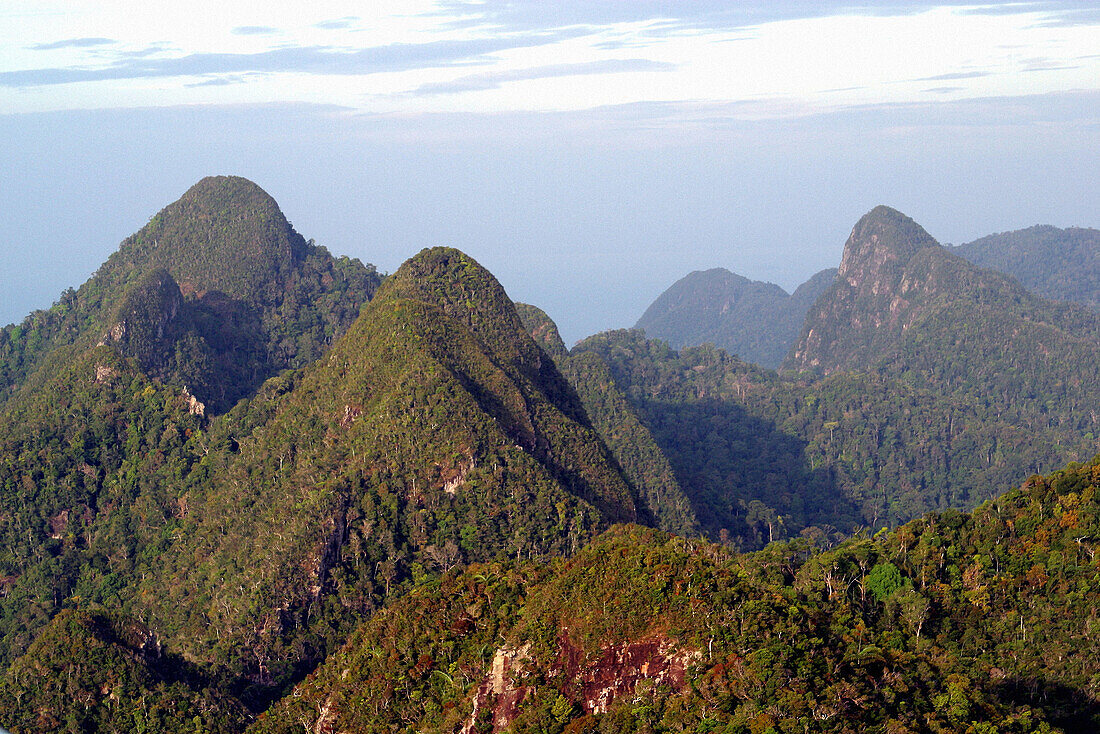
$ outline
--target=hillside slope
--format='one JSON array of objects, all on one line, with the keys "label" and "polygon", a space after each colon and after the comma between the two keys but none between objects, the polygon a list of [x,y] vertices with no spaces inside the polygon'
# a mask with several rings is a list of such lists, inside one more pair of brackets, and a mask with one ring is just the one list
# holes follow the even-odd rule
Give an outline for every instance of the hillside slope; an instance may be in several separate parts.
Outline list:
[{"label": "hillside slope", "polygon": [[179,502],[187,508],[169,529],[172,539],[145,581],[135,585],[135,604],[166,644],[190,661],[234,678],[246,699],[255,703],[317,662],[359,614],[371,610],[410,579],[465,562],[571,553],[609,523],[639,519],[633,491],[587,420],[582,406],[552,363],[524,331],[512,305],[493,277],[464,254],[438,247],[412,258],[387,280],[350,330],[320,363],[271,381],[255,399],[241,404],[210,428],[210,444],[228,448],[207,458],[182,482]]},{"label": "hillside slope", "polygon": [[1033,293],[1047,299],[1073,302],[1096,310],[1100,308],[1100,230],[1074,227],[1063,229],[1047,225],[990,235],[952,248],[950,251],[981,267],[998,271],[1013,277]]},{"label": "hillside slope", "polygon": [[733,557],[717,547],[634,527],[615,527],[574,558],[552,564],[480,564],[421,585],[385,613],[371,617],[317,673],[266,714],[250,731],[432,732],[845,731],[1019,732],[1088,731],[1100,725],[1099,652],[1095,631],[1096,569],[1092,537],[1100,527],[1100,466],[1093,463],[1038,478],[969,514],[933,515],[872,539],[854,539],[826,552],[802,544],[778,545],[756,554]]},{"label": "hillside slope", "polygon": [[617,386],[605,362],[593,352],[568,353],[554,323],[542,310],[527,304],[517,304],[517,310],[527,330],[552,358],[578,395],[593,426],[610,450],[657,526],[666,531],[692,537],[700,532],[698,520],[666,457],[650,432],[643,424],[629,400]]},{"label": "hillside slope", "polygon": [[676,349],[710,343],[744,360],[769,368],[778,368],[797,338],[808,310],[835,277],[836,270],[826,270],[817,274],[790,294],[774,284],[750,280],[720,268],[691,273],[672,285],[651,304],[634,327],[645,331],[649,337],[666,341]]}]

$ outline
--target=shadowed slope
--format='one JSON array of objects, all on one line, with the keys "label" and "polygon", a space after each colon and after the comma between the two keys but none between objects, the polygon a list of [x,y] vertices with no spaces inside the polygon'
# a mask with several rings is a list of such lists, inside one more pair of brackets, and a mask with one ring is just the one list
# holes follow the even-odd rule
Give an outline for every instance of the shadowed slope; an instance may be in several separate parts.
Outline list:
[{"label": "shadowed slope", "polygon": [[567,352],[554,323],[542,310],[530,305],[517,303],[517,309],[527,329],[546,351],[553,356],[559,368],[576,390],[593,425],[609,448],[658,526],[664,530],[692,537],[700,532],[696,517],[667,460],[648,429],[641,422],[626,396],[619,390],[605,362],[593,352],[582,352],[572,355]]},{"label": "shadowed slope", "polygon": [[[21,323],[0,330],[0,401],[10,398],[28,382],[37,383],[60,368],[56,350],[71,345],[86,349],[115,332],[138,298],[154,330],[156,344],[131,341],[129,354],[145,364],[157,362],[156,376],[163,379],[182,379],[199,375],[194,383],[184,383],[216,412],[222,412],[280,369],[312,362],[345,330],[380,282],[374,268],[348,258],[334,258],[323,248],[306,242],[289,224],[273,200],[255,184],[241,177],[206,177],[122,243],[95,275],[77,290],[67,290],[52,309],[33,313]],[[185,311],[185,317],[175,329],[163,330]],[[164,314],[151,313],[149,307],[166,307]],[[144,345],[156,350],[152,354],[139,353]],[[172,370],[164,367],[172,359],[179,363]]]},{"label": "shadowed slope", "polygon": [[591,535],[612,521],[637,517],[631,490],[595,432],[558,407],[562,396],[574,395],[564,410],[584,414],[571,389],[523,329],[499,285],[473,261],[455,250],[427,250],[408,262],[386,282],[351,329],[319,364],[271,382],[253,400],[241,404],[212,427],[210,441],[229,443],[231,454],[214,457],[188,478],[184,498],[188,511],[162,564],[140,588],[139,598],[167,643],[193,661],[237,678],[242,696],[255,704],[317,661],[359,615],[426,569],[444,570],[465,561],[574,552]]},{"label": "shadowed slope", "polygon": [[815,275],[790,295],[774,284],[753,281],[720,268],[694,272],[675,283],[652,303],[635,326],[652,338],[664,340],[676,349],[710,343],[742,359],[773,369],[778,367],[797,338],[808,309],[833,280],[836,270],[827,270]]}]

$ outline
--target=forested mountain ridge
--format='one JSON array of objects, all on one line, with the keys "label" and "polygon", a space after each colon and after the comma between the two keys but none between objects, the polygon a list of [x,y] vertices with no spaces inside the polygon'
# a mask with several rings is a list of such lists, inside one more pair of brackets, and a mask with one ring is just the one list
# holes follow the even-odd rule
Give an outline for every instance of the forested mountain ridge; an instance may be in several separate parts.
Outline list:
[{"label": "forested mountain ridge", "polygon": [[982,270],[949,253],[908,217],[881,206],[860,219],[848,241],[838,277],[814,307],[787,365],[803,372],[770,373],[706,347],[674,351],[635,332],[610,332],[588,338],[572,351],[596,351],[669,462],[703,529],[713,539],[727,535],[749,547],[802,530],[846,533],[860,525],[894,525],[935,509],[970,507],[989,497],[989,488],[1096,453],[1100,421],[1100,318],[1083,308],[1041,300],[1004,275]]},{"label": "forested mountain ridge", "polygon": [[1039,225],[1020,230],[993,234],[971,242],[952,247],[950,251],[981,267],[996,270],[1010,275],[1035,294],[1051,300],[1074,302],[1094,309],[1100,309],[1100,230],[1075,227],[1063,229],[1047,225]]},{"label": "forested mountain ridge", "polygon": [[[845,264],[887,285],[900,271],[922,295],[898,310],[902,336],[860,371],[776,373],[707,346],[675,350],[634,330],[595,335],[569,352],[546,313],[511,301],[499,283],[471,257],[450,248],[424,249],[375,289],[353,285],[378,280],[372,270],[339,260],[363,281],[326,279],[267,196],[243,179],[208,179],[93,279],[74,309],[41,313],[37,340],[9,334],[14,393],[0,409],[0,724],[14,731],[371,731],[711,731],[1088,731],[1097,724],[1096,557],[1100,464],[1075,465],[999,496],[1034,470],[1096,453],[1096,366],[1087,311],[1043,302],[953,258],[941,261],[910,219],[877,209],[861,229],[879,237]],[[937,508],[979,505],[971,514],[945,511],[870,537],[859,528],[893,526]],[[204,258],[230,257],[238,241],[242,259],[214,275]],[[983,318],[959,327],[960,302]],[[993,348],[982,366],[969,342]],[[195,289],[207,276],[225,290]]]},{"label": "forested mountain ridge", "polygon": [[[1055,354],[1049,367],[1069,373],[1085,362],[1078,351],[1100,343],[1100,319],[1096,314],[1072,305],[1051,303],[1033,295],[1008,276],[979,268],[950,253],[907,216],[882,205],[861,218],[847,241],[837,279],[808,313],[802,334],[783,366],[788,369],[813,370],[827,375],[841,370],[865,370],[884,366],[893,373],[932,367],[932,362],[946,357],[1004,367],[1006,372],[1023,353],[1032,348]],[[914,357],[923,361],[919,368],[909,358]],[[923,339],[932,343],[917,347]]]},{"label": "forested mountain ridge", "polygon": [[635,527],[615,527],[575,557],[552,564],[486,564],[444,574],[363,623],[344,647],[248,730],[255,732],[330,731],[350,732],[627,732],[648,731],[759,732],[1019,732],[1090,731],[1100,724],[1100,656],[1095,609],[1100,601],[1094,538],[1100,529],[1100,467],[1094,462],[1030,480],[970,513],[933,514],[871,539],[858,537],[824,552],[802,542],[774,545],[756,554],[734,555],[719,547]]},{"label": "forested mountain ridge", "polygon": [[[216,177],[204,179],[133,237],[78,291],[67,291],[51,310],[37,313],[0,333],[0,368],[7,386],[0,414],[0,667],[25,650],[37,631],[72,597],[100,605],[114,599],[159,542],[166,522],[181,513],[179,483],[212,449],[205,441],[210,418],[252,391],[286,359],[315,359],[347,325],[380,281],[373,268],[347,258],[337,259],[295,234],[270,197],[244,178]],[[166,266],[173,267],[194,285],[217,284],[247,298],[212,290],[185,296]],[[211,258],[238,251],[252,253],[216,266]],[[280,252],[284,268],[269,271],[263,261]],[[187,265],[190,252],[203,267]]]},{"label": "forested mountain ridge", "polygon": [[374,268],[348,258],[333,258],[326,249],[305,241],[290,225],[272,198],[252,182],[240,177],[218,176],[204,178],[127,240],[82,287],[66,291],[52,308],[31,314],[22,322],[0,331],[0,403],[15,395],[27,380],[41,382],[63,361],[58,350],[70,345],[83,350],[125,329],[126,305],[121,303],[134,288],[157,300],[150,290],[178,288],[184,300],[165,323],[179,318],[176,328],[154,334],[160,376],[191,380],[185,385],[215,412],[222,412],[278,370],[312,362],[346,329],[381,281]]},{"label": "forested mountain ridge", "polygon": [[664,340],[676,349],[710,343],[744,360],[769,368],[778,368],[797,338],[808,310],[836,276],[835,268],[816,274],[790,294],[775,284],[750,280],[721,268],[709,270],[693,272],[673,284],[650,305],[634,327],[643,330],[652,338]]},{"label": "forested mountain ridge", "polygon": [[666,531],[692,537],[700,532],[697,516],[662,451],[631,405],[628,398],[618,389],[606,363],[596,353],[580,351],[572,355],[567,351],[554,323],[542,310],[528,304],[517,304],[517,310],[528,332],[555,361],[558,367],[576,391],[594,428],[600,435],[632,484],[658,527]]},{"label": "forested mountain ridge", "polygon": [[[24,409],[4,456],[4,508],[30,508],[4,514],[0,528],[14,540],[4,558],[3,661],[21,653],[62,607],[122,612],[108,627],[79,616],[79,629],[128,629],[138,623],[164,652],[125,675],[175,685],[213,686],[229,712],[241,703],[260,710],[285,685],[307,671],[347,634],[356,619],[422,576],[473,561],[573,553],[609,523],[650,518],[591,426],[578,396],[524,329],[510,300],[489,273],[459,251],[438,248],[420,253],[392,275],[323,360],[268,380],[258,392],[212,420],[197,413],[181,388],[160,387],[115,349],[126,340],[100,345],[36,396],[73,394],[73,399],[14,403],[6,410]],[[162,270],[150,283],[156,313],[170,313],[178,300]],[[57,461],[38,470],[42,441]],[[98,649],[126,654],[107,638]],[[148,430],[135,422],[142,415],[155,422]],[[65,657],[59,651],[40,648],[34,654]],[[36,543],[51,548],[44,561]]]}]

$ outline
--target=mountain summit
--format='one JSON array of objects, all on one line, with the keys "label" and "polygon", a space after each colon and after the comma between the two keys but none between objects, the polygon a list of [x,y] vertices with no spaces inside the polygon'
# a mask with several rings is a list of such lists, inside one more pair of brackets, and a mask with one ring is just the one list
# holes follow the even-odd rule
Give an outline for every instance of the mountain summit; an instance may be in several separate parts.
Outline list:
[{"label": "mountain summit", "polygon": [[845,246],[838,275],[854,287],[861,283],[883,281],[900,268],[904,268],[913,256],[926,247],[939,247],[938,243],[922,228],[910,218],[895,209],[881,205],[871,210],[857,222]]},{"label": "mountain summit", "polygon": [[138,232],[125,240],[101,271],[105,276],[164,267],[186,293],[218,290],[237,298],[246,299],[274,295],[263,292],[273,281],[288,276],[296,265],[308,257],[310,248],[302,236],[293,229],[272,197],[255,183],[237,176],[211,176],[200,180],[178,200],[166,207]]},{"label": "mountain summit", "polygon": [[721,268],[691,273],[673,284],[650,305],[634,327],[644,330],[649,337],[667,341],[676,349],[710,343],[747,361],[771,368],[778,367],[796,339],[808,309],[831,283],[836,273],[835,269],[819,272],[790,295],[776,284],[751,280]]},{"label": "mountain summit", "polygon": [[[800,340],[785,363],[790,368],[831,373],[842,371],[875,371],[912,380],[964,398],[996,396],[1001,402],[1036,401],[1033,408],[1043,413],[1061,413],[1060,422],[1077,425],[1081,409],[1100,400],[1100,316],[1080,306],[1050,302],[1034,295],[1010,277],[975,266],[942,247],[908,217],[881,206],[860,220],[848,241],[838,279],[809,312]],[[1047,395],[1045,404],[1035,398]]]},{"label": "mountain summit", "polygon": [[314,360],[349,326],[381,281],[374,268],[351,258],[333,258],[325,248],[309,243],[293,229],[273,199],[256,184],[241,177],[217,176],[202,179],[127,239],[81,288],[67,291],[53,308],[35,313],[0,334],[0,403],[18,392],[35,373],[54,374],[64,364],[56,349],[72,345],[79,351],[101,342],[115,344],[145,367],[154,378],[184,386],[216,412],[223,412],[282,368],[300,366]]}]

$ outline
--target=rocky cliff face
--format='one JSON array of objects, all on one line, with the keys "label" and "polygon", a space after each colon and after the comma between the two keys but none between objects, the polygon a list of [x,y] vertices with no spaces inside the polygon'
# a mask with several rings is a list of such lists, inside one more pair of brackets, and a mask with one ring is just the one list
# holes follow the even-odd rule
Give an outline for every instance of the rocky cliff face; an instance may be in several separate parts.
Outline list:
[{"label": "rocky cliff face", "polygon": [[809,311],[800,337],[784,365],[788,368],[819,371],[827,374],[844,369],[858,369],[866,365],[909,327],[946,283],[948,273],[958,270],[953,258],[924,230],[910,218],[888,207],[879,206],[863,217],[855,226],[846,244],[836,280]]}]

